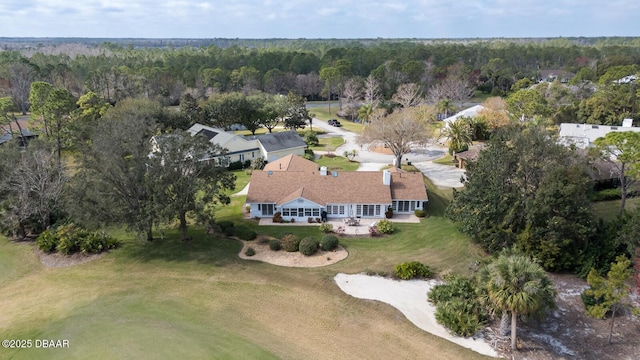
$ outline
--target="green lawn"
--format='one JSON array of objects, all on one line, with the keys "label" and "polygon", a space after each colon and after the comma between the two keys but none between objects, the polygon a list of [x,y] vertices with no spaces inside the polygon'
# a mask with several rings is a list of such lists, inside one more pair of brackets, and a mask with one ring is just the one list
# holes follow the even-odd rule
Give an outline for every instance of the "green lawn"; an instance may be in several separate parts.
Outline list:
[{"label": "green lawn", "polygon": [[355,171],[359,168],[359,163],[354,161],[350,161],[346,158],[341,156],[327,157],[329,156],[322,156],[316,160],[319,166],[326,166],[328,171]]},{"label": "green lawn", "polygon": [[[69,349],[0,349],[0,358],[25,359],[116,359],[125,358],[148,359],[168,358],[263,359],[279,358],[298,359],[356,359],[421,358],[428,353],[430,359],[479,359],[484,357],[418,329],[393,308],[380,302],[356,299],[341,292],[332,279],[338,272],[355,273],[370,271],[389,274],[398,263],[416,259],[442,272],[468,273],[469,265],[480,257],[478,249],[448,221],[440,215],[451,195],[450,191],[437,189],[426,179],[430,200],[427,210],[431,216],[418,224],[398,224],[396,234],[375,238],[342,238],[341,242],[349,252],[348,258],[334,265],[318,268],[285,268],[258,262],[241,260],[237,255],[241,248],[239,241],[209,235],[195,226],[190,229],[194,240],[183,242],[176,230],[165,230],[163,238],[149,243],[122,231],[115,231],[115,235],[124,241],[123,246],[89,263],[63,268],[43,268],[35,254],[31,243],[16,243],[0,237],[0,339],[69,339]],[[321,237],[316,226],[258,226],[254,220],[244,220],[239,211],[246,197],[232,197],[232,203],[219,209],[218,220],[232,220],[274,237],[290,231],[302,236]],[[249,179],[245,172],[236,172],[239,179],[238,189]]]},{"label": "green lawn", "polygon": [[336,114],[338,110],[338,102],[332,102],[331,107],[331,111],[330,113],[328,107],[315,107],[310,109],[310,112],[314,113],[316,118],[326,122],[327,121],[332,118],[335,118],[339,120],[341,124],[343,129],[353,132],[357,134],[362,131],[362,124],[354,123],[348,120],[343,119],[339,118]]},{"label": "green lawn", "polygon": [[319,140],[319,144],[320,145],[311,147],[312,150],[317,151],[331,151],[329,152],[335,151],[336,148],[344,144],[344,142],[345,142],[343,137],[335,136],[337,137],[332,137],[320,138]]},{"label": "green lawn", "polygon": [[434,163],[451,166],[457,166],[458,162],[456,161],[454,161],[453,156],[447,153],[442,157],[433,161]]},{"label": "green lawn", "polygon": [[[621,200],[612,200],[612,201],[608,201],[592,202],[592,212],[595,217],[604,219],[605,220],[609,220],[613,219],[618,216]],[[628,198],[626,201],[625,210],[630,211],[635,209],[640,206],[640,197],[633,198]]]}]

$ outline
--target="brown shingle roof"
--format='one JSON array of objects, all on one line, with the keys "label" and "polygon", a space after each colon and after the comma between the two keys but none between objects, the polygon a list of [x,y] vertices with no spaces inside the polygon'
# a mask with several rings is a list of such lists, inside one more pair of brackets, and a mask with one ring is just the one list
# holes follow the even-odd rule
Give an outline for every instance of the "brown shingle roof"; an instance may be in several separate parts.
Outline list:
[{"label": "brown shingle roof", "polygon": [[265,165],[264,171],[299,171],[312,172],[318,170],[318,165],[314,162],[292,154],[290,154]]},{"label": "brown shingle roof", "polygon": [[294,171],[255,171],[252,175],[246,201],[248,203],[269,203],[274,202],[279,205],[301,197],[322,205],[330,204],[355,203],[384,204],[391,203],[392,199],[415,200],[427,200],[427,196],[421,173],[392,173],[391,186],[383,185],[383,172],[366,171],[362,172],[338,172],[336,177],[330,173],[325,176],[321,175],[318,170],[308,172]]}]

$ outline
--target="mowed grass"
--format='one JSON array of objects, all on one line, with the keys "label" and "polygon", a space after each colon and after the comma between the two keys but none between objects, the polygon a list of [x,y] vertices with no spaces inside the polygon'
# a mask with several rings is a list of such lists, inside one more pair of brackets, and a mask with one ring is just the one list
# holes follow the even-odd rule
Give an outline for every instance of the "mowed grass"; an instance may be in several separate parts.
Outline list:
[{"label": "mowed grass", "polygon": [[[475,246],[455,229],[454,224],[435,214],[442,212],[451,191],[429,188],[429,217],[418,224],[398,224],[396,233],[390,236],[374,238],[343,237],[340,242],[350,251],[348,258],[331,266],[319,268],[286,268],[238,258],[241,245],[238,241],[212,236],[194,226],[191,230],[193,241],[182,242],[176,230],[165,230],[162,239],[149,243],[124,232],[114,234],[125,241],[123,246],[91,262],[66,268],[43,268],[29,243],[16,243],[0,237],[0,339],[69,339],[69,349],[0,349],[0,358],[29,359],[80,359],[89,358],[112,359],[128,358],[145,359],[169,358],[258,359],[282,358],[295,359],[359,359],[420,358],[441,359],[477,359],[485,357],[418,329],[394,308],[380,302],[357,299],[341,292],[332,279],[338,272],[357,273],[368,271],[390,274],[396,264],[417,259],[442,272],[466,273],[470,264],[480,257]],[[300,236],[320,236],[317,227],[258,226],[254,220],[244,220],[239,212],[245,196],[233,197],[230,206],[221,208],[217,218],[232,220],[273,236],[292,231]]]},{"label": "mowed grass", "polygon": [[319,138],[319,145],[311,147],[312,150],[317,151],[328,151],[333,152],[337,148],[345,143],[344,138],[336,136],[333,137]]},{"label": "mowed grass", "polygon": [[321,167],[326,166],[328,171],[355,171],[359,168],[359,163],[354,161],[350,161],[346,158],[341,156],[335,156],[331,157],[323,155],[315,161]]},{"label": "mowed grass", "polygon": [[[607,201],[592,202],[592,211],[593,215],[597,218],[601,218],[604,220],[612,220],[618,216],[621,203],[621,200],[613,200]],[[640,197],[633,198],[626,198],[625,211],[631,211],[637,209],[640,205]]]}]

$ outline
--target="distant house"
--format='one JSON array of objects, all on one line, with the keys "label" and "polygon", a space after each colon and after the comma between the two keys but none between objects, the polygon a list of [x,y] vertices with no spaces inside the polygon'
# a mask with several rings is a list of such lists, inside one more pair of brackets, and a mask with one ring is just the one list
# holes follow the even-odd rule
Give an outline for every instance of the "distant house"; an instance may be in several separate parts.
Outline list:
[{"label": "distant house", "polygon": [[271,162],[288,155],[304,155],[304,151],[307,145],[301,136],[295,131],[285,131],[265,134],[248,137],[257,140],[263,158],[269,162]]},{"label": "distant house", "polygon": [[0,145],[11,142],[13,140],[17,142],[20,147],[24,147],[29,141],[38,137],[38,135],[31,131],[27,129],[28,124],[26,120],[18,120],[20,127],[20,131],[15,122],[0,127]]},{"label": "distant house", "polygon": [[562,70],[556,69],[554,70],[543,70],[539,71],[538,82],[549,82],[558,81],[562,83],[568,83],[576,74]]},{"label": "distant house", "polygon": [[228,132],[222,129],[209,127],[201,124],[196,124],[187,130],[193,136],[198,135],[205,136],[211,143],[216,144],[227,150],[227,152],[224,159],[219,159],[219,161],[227,163],[239,161],[241,162],[250,161],[259,158],[269,161],[273,161],[290,154],[302,155],[306,146],[304,140],[294,131],[288,131],[270,134],[251,136],[243,136]]},{"label": "distant house", "polygon": [[594,141],[598,138],[606,136],[607,133],[614,131],[629,131],[640,132],[640,127],[632,127],[632,119],[625,119],[622,126],[594,125],[590,124],[562,123],[560,126],[560,142],[568,146],[572,145],[578,148],[586,149],[593,146]]},{"label": "distant house", "polygon": [[271,217],[278,211],[285,220],[303,221],[309,217],[316,218],[324,214],[329,218],[359,217],[364,218],[384,218],[387,209],[392,208],[395,214],[408,214],[423,208],[428,200],[422,174],[387,170],[382,171],[344,172],[331,172],[325,167],[318,169],[315,163],[297,156],[292,155],[277,160],[267,165],[263,171],[253,171],[245,204],[251,207],[251,218]]},{"label": "distant house", "polygon": [[463,169],[465,169],[468,162],[477,160],[479,154],[483,149],[484,148],[479,146],[468,150],[454,154],[454,160],[458,160],[458,168]]},{"label": "distant house", "polygon": [[448,128],[450,123],[456,122],[459,118],[464,117],[473,117],[477,116],[480,111],[484,109],[484,106],[480,105],[476,105],[459,112],[454,115],[444,119],[445,125]]}]

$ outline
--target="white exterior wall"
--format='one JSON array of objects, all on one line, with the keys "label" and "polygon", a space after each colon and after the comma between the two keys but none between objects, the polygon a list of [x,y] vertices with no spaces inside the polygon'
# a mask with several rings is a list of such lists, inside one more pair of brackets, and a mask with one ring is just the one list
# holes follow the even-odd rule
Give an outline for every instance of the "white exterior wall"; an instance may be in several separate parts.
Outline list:
[{"label": "white exterior wall", "polygon": [[261,157],[269,162],[272,162],[286,156],[291,154],[300,156],[304,156],[304,149],[302,146],[301,148],[285,149],[277,151],[268,152],[260,145],[260,149],[262,153]]},{"label": "white exterior wall", "polygon": [[609,132],[616,131],[622,132],[627,131],[640,132],[640,127],[627,127],[619,126],[597,125],[587,124],[565,123],[560,124],[560,141],[565,145],[569,145],[573,144],[577,147],[582,149],[591,147],[595,140],[598,138],[606,136]]},{"label": "white exterior wall", "polygon": [[[276,207],[276,211],[281,212],[283,220],[289,220],[289,221],[293,218],[297,222],[307,221],[308,217],[316,218],[317,217],[321,217],[321,214],[324,209],[324,206],[318,204],[303,198],[299,198],[288,202]],[[306,215],[305,210],[310,208],[312,212]],[[292,210],[295,209],[295,215],[292,215]],[[300,213],[300,209],[304,209],[301,215]],[[314,213],[315,209],[318,209],[317,213]],[[289,213],[286,213],[288,209]]]}]

